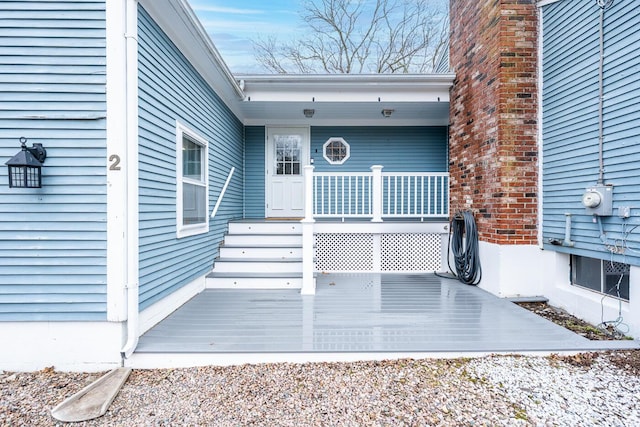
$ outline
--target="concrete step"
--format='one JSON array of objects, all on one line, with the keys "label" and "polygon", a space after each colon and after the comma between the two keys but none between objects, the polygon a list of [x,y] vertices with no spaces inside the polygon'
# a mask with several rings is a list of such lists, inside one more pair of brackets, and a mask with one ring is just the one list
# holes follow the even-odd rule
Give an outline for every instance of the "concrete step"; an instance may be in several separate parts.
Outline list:
[{"label": "concrete step", "polygon": [[241,273],[245,272],[256,273],[293,273],[302,271],[302,258],[281,259],[271,260],[273,259],[257,258],[219,258],[214,263],[213,272],[234,272]]},{"label": "concrete step", "polygon": [[302,246],[302,235],[298,234],[283,234],[279,235],[273,234],[227,234],[224,239],[224,246],[242,246],[246,245],[253,246]]},{"label": "concrete step", "polygon": [[253,258],[274,259],[281,259],[302,258],[302,248],[294,246],[253,246],[245,245],[243,246],[224,246],[220,247],[220,259],[231,258],[235,258],[248,259]]},{"label": "concrete step", "polygon": [[302,288],[302,273],[249,273],[211,272],[206,278],[206,288],[211,289],[297,289]]},{"label": "concrete step", "polygon": [[229,228],[228,234],[274,234],[278,235],[287,234],[302,234],[302,227],[300,221],[272,221],[254,222],[240,221],[238,222],[231,222],[228,224]]}]

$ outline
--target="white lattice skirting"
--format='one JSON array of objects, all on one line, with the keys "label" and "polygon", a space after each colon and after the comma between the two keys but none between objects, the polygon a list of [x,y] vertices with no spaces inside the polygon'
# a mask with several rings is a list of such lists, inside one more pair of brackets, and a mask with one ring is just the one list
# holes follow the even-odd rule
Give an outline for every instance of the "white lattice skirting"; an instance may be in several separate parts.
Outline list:
[{"label": "white lattice skirting", "polygon": [[323,272],[366,271],[395,272],[423,272],[440,271],[442,266],[442,235],[437,233],[317,233],[315,237],[316,270]]}]

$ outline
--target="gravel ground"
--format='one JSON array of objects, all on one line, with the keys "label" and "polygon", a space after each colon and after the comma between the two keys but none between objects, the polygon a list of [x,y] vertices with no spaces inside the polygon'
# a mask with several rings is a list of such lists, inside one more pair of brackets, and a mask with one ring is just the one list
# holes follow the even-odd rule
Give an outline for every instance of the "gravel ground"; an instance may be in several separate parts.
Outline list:
[{"label": "gravel ground", "polygon": [[[277,364],[134,371],[105,416],[88,422],[74,424],[81,426],[166,426],[170,425],[253,426],[420,426],[435,425],[450,426],[471,425],[511,426],[515,425],[620,426],[640,425],[640,379],[638,365],[640,351],[627,352],[591,353],[567,357],[540,357],[494,356],[485,358],[444,360],[436,359],[343,363]],[[0,373],[0,426],[62,425],[50,417],[50,409],[101,375],[97,374],[61,373],[49,368],[35,373]]]}]

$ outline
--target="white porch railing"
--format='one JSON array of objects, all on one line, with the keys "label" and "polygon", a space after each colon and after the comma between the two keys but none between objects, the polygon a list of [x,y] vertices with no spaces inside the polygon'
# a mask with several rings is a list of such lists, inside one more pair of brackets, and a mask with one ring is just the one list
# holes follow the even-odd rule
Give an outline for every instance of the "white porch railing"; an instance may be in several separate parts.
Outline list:
[{"label": "white porch railing", "polygon": [[448,173],[382,173],[382,186],[383,196],[382,217],[406,218],[413,218],[448,217],[449,212],[448,205]]},{"label": "white porch railing", "polygon": [[372,186],[373,178],[372,173],[346,172],[342,173],[313,173],[313,217],[318,218],[371,218],[373,214]]},{"label": "white porch railing", "polygon": [[372,172],[314,172],[312,166],[306,169],[306,179],[310,179],[312,184],[312,218],[369,218],[375,221],[381,221],[385,218],[440,218],[449,216],[448,195],[449,173],[418,172],[402,173],[382,173],[382,166],[372,166]]},{"label": "white porch railing", "polygon": [[[371,172],[314,173],[314,167],[308,164],[305,168],[305,217],[302,221],[302,246],[303,256],[302,267],[303,271],[301,294],[315,294],[314,259],[314,224],[316,218],[370,218],[372,222],[383,222],[385,218],[439,218],[447,221],[449,213],[448,195],[449,177],[447,173],[382,173],[383,166],[376,165],[371,167]],[[379,245],[380,236],[376,235],[377,240]]]}]

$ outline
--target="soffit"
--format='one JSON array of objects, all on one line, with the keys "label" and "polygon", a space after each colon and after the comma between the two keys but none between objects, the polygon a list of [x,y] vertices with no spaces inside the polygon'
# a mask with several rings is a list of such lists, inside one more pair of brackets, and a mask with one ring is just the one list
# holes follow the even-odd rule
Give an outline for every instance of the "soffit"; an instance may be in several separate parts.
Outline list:
[{"label": "soffit", "polygon": [[[454,79],[454,74],[435,74],[431,75],[286,75],[264,76],[236,76],[246,96],[238,107],[242,113],[245,124],[252,125],[270,124],[347,125],[374,125],[379,126],[390,125],[447,125],[449,121],[449,90]],[[303,113],[303,109],[314,109],[313,118],[306,118]],[[383,117],[382,109],[394,110],[390,117]]]}]

